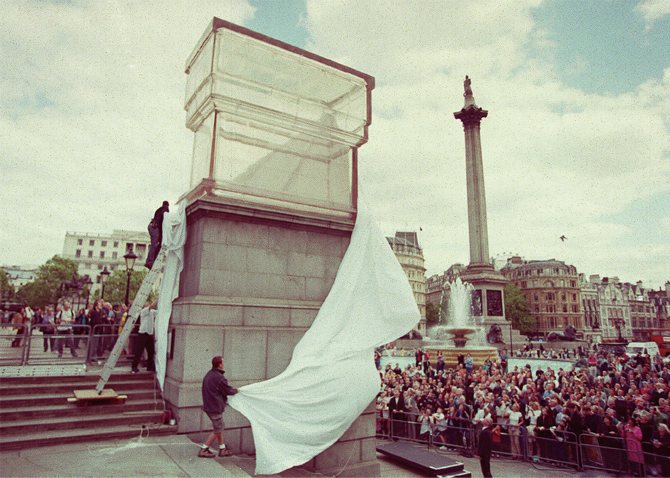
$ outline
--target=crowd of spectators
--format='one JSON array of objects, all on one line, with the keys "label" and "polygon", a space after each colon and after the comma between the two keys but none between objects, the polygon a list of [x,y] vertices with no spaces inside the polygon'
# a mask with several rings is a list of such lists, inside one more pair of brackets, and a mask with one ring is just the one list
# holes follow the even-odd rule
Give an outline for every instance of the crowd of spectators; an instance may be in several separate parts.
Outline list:
[{"label": "crowd of spectators", "polygon": [[[43,352],[57,352],[60,359],[63,355],[63,348],[69,348],[73,357],[77,357],[77,350],[82,347],[87,347],[88,351],[87,360],[94,362],[103,358],[106,352],[112,350],[116,342],[117,337],[123,329],[128,310],[125,304],[114,305],[101,299],[97,299],[87,308],[82,308],[77,311],[71,310],[71,305],[67,300],[54,307],[49,306],[34,310],[27,306],[19,311],[4,313],[2,322],[34,329],[31,333],[43,335]],[[12,343],[12,347],[21,347],[24,330],[20,327],[16,327],[16,337]],[[133,355],[132,349],[127,342],[124,347],[125,355]],[[87,339],[92,336],[92,342],[89,347]]]},{"label": "crowd of spectators", "polygon": [[[615,355],[580,349],[575,352],[534,350],[527,346],[515,356],[563,357],[576,359],[574,367],[531,371],[530,365],[508,371],[506,352],[478,367],[473,367],[471,356],[459,355],[457,367],[447,367],[440,354],[433,360],[424,350],[405,351],[404,355],[414,354],[415,362],[403,368],[389,364],[383,370],[380,365],[381,353],[375,356],[382,383],[377,399],[378,433],[398,439],[429,440],[444,448],[474,446],[484,418],[492,418],[494,425],[494,452],[519,459],[544,460],[560,465],[582,466],[583,454],[589,466],[600,464],[607,469],[621,470],[640,475],[660,473],[670,477],[670,433],[668,429],[670,414],[670,368],[660,357]],[[576,451],[579,443],[583,452]]]}]

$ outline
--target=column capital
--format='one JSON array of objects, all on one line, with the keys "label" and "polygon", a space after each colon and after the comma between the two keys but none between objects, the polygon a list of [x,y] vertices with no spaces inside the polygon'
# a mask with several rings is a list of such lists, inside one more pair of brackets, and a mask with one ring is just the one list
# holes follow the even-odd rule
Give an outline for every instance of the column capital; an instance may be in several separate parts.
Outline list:
[{"label": "column capital", "polygon": [[477,125],[480,123],[481,119],[487,117],[488,111],[473,104],[463,108],[459,111],[454,113],[454,117],[462,121],[464,126],[473,125]]}]

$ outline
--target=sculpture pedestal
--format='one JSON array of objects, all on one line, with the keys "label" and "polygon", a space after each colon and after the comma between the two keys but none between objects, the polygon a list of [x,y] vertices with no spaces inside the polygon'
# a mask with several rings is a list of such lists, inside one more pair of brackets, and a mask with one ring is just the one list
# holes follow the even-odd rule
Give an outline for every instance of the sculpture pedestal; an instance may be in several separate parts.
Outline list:
[{"label": "sculpture pedestal", "polygon": [[[232,386],[237,387],[274,377],[283,371],[290,361],[294,347],[311,325],[336,276],[339,265],[349,243],[353,219],[341,221],[310,219],[287,213],[248,210],[214,198],[201,198],[187,207],[188,238],[185,248],[185,264],[181,279],[179,297],[175,300],[171,319],[172,349],[167,366],[164,397],[178,420],[178,433],[196,433],[204,435],[210,431],[210,421],[202,411],[201,383],[214,355],[223,355],[227,378]],[[304,465],[314,472],[326,473],[346,464],[348,470],[378,468],[375,452],[375,408],[369,407],[338,442]],[[226,442],[232,451],[253,454],[255,450],[250,425],[247,418],[228,406],[224,414]]]}]

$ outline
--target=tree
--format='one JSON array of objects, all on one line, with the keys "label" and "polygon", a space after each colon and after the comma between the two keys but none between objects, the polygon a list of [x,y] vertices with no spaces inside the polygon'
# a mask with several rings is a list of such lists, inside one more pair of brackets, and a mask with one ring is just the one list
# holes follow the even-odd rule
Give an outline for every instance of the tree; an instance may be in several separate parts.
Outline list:
[{"label": "tree", "polygon": [[536,331],[536,321],[534,317],[530,315],[530,308],[527,301],[526,296],[522,293],[520,288],[512,283],[508,283],[504,289],[505,314],[507,319],[512,321],[513,327],[523,334],[531,333]]},{"label": "tree", "polygon": [[[105,286],[105,293],[104,300],[111,303],[112,305],[125,303],[127,279],[127,274],[126,270],[116,269],[110,276],[108,281]],[[140,270],[131,273],[129,300],[131,304],[148,272],[147,270]],[[155,299],[156,295],[153,291],[149,296],[147,300],[151,302]],[[94,294],[94,298],[100,298],[102,290],[98,289]]]},{"label": "tree", "polygon": [[39,268],[34,281],[26,284],[19,289],[16,295],[24,302],[32,308],[39,308],[54,304],[66,293],[61,288],[61,283],[72,279],[77,270],[77,264],[73,261],[56,255]]},{"label": "tree", "polygon": [[8,274],[2,269],[0,269],[0,300],[9,300],[13,297],[14,293],[14,287],[10,284]]}]

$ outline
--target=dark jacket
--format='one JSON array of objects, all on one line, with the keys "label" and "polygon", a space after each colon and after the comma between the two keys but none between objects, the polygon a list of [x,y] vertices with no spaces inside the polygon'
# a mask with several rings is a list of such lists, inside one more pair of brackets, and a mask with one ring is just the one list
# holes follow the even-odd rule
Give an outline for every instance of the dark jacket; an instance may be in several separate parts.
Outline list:
[{"label": "dark jacket", "polygon": [[223,413],[227,402],[227,397],[237,393],[236,389],[230,386],[224,375],[225,371],[217,369],[212,369],[204,376],[202,387],[203,411],[207,413]]},{"label": "dark jacket", "polygon": [[481,460],[490,461],[492,450],[492,436],[491,429],[492,428],[488,427],[483,429],[480,435],[478,450],[478,454]]}]

